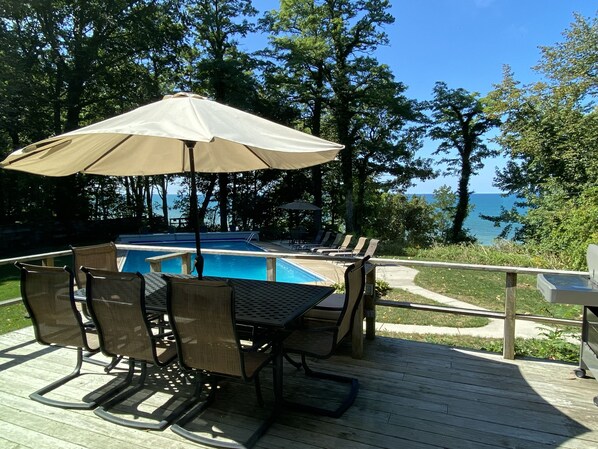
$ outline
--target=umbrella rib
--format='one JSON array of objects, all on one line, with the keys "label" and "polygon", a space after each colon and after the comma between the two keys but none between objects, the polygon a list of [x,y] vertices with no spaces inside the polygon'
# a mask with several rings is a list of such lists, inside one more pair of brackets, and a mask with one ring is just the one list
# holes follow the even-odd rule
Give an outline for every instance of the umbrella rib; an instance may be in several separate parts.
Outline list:
[{"label": "umbrella rib", "polygon": [[[34,149],[23,155],[8,162],[7,161],[7,165],[12,165],[15,163],[19,162],[32,156],[34,156],[43,151],[47,149],[47,145],[42,146],[44,147],[37,147]],[[55,143],[53,142],[48,142],[48,146],[51,143]]]},{"label": "umbrella rib", "polygon": [[242,145],[249,151],[267,167],[270,168],[272,167],[262,158],[251,149],[248,145],[244,144]]},{"label": "umbrella rib", "polygon": [[125,135],[127,136],[107,151],[105,152],[99,157],[90,164],[85,167],[81,172],[85,172],[99,162],[109,155],[123,144],[128,140],[134,136],[132,135]]}]

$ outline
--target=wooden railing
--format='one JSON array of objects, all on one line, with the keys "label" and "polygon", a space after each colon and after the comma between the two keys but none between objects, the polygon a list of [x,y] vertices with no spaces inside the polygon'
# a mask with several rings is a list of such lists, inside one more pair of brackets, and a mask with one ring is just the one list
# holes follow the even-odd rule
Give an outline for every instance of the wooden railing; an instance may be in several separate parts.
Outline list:
[{"label": "wooden railing", "polygon": [[[426,311],[483,317],[504,320],[503,343],[503,358],[508,359],[515,359],[515,324],[518,319],[555,325],[582,326],[580,321],[516,313],[516,301],[517,279],[519,274],[536,275],[543,273],[578,274],[588,274],[584,272],[499,266],[381,258],[373,258],[369,260],[372,265],[366,276],[366,289],[362,306],[356,317],[355,324],[362,323],[365,317],[365,338],[375,339],[376,305]],[[428,267],[449,269],[472,270],[505,273],[505,282],[504,311],[490,311],[409,303],[376,299],[375,293],[376,277],[376,265],[390,265],[412,267]],[[266,258],[267,280],[276,282],[276,259],[315,260],[329,260],[349,262],[356,259],[299,253],[257,252],[206,249],[201,251],[206,254],[214,254]],[[146,246],[117,244],[119,250],[164,252],[168,254],[151,257],[145,260],[150,264],[151,271],[161,271],[161,263],[165,260],[181,257],[183,274],[192,272],[191,258],[196,249],[183,249],[179,247],[157,246]],[[0,260],[0,265],[11,264],[17,261],[42,261],[43,265],[54,266],[54,258],[71,255],[69,250],[53,252]],[[356,324],[353,339],[353,357],[360,357],[363,350],[363,327]],[[12,304],[17,300],[3,301],[0,306]]]}]

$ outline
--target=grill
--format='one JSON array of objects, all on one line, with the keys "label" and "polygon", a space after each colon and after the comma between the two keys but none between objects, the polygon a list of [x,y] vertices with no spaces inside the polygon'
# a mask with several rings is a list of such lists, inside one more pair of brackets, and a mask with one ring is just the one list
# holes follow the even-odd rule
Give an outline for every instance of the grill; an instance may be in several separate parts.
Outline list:
[{"label": "grill", "polygon": [[[579,368],[575,370],[576,377],[585,378],[589,370],[595,379],[598,379],[598,245],[593,244],[588,247],[587,260],[589,275],[540,274],[537,279],[537,287],[547,301],[555,303],[576,304],[583,306],[583,318]],[[594,404],[598,406],[598,395],[593,400]]]}]

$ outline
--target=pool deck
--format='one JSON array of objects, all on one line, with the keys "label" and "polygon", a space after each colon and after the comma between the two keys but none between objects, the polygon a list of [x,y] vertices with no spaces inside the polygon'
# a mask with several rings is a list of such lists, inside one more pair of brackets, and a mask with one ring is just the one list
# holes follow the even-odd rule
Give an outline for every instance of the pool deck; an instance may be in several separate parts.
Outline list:
[{"label": "pool deck", "polygon": [[[344,281],[344,277],[345,265],[341,263],[337,263],[326,260],[317,260],[293,259],[291,262],[309,271],[326,278],[326,284],[343,283]],[[271,241],[261,241],[257,242],[252,242],[267,251],[280,252],[297,252],[296,250],[281,242]]]}]

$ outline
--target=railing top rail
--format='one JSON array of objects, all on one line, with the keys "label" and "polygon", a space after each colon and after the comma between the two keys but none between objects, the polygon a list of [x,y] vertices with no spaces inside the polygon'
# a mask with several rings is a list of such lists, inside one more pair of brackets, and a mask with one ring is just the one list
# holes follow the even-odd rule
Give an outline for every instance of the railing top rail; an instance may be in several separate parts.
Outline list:
[{"label": "railing top rail", "polygon": [[[413,267],[446,268],[485,271],[535,275],[543,273],[552,273],[582,275],[587,275],[587,272],[536,268],[505,266],[471,264],[403,259],[387,258],[371,258],[368,262],[377,265],[397,265]],[[202,253],[213,254],[234,255],[239,256],[315,260],[330,260],[346,262],[358,260],[354,257],[334,257],[318,254],[252,251],[243,251],[212,249],[202,249]],[[117,248],[121,250],[172,252],[187,252],[192,254],[197,251],[193,248],[185,248],[170,246],[144,245],[116,244]],[[71,254],[71,250],[64,250],[4,259],[0,259],[0,265],[12,264],[16,261],[25,261],[38,260],[69,255]]]}]

